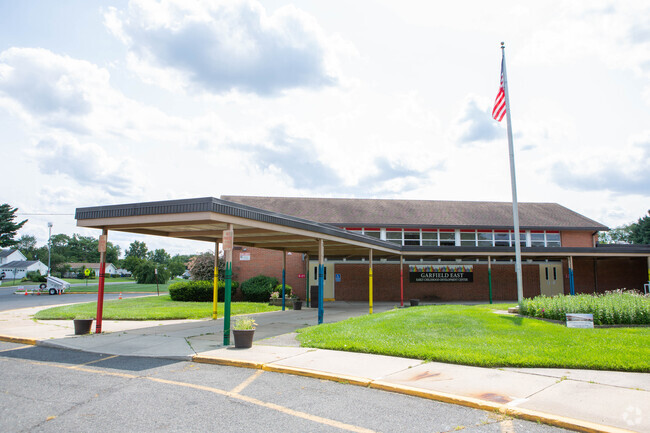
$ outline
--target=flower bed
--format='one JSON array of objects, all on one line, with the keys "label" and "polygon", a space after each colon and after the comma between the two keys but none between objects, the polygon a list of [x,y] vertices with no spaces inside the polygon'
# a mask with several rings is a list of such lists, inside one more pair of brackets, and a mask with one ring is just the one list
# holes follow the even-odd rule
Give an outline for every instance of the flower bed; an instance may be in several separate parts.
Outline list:
[{"label": "flower bed", "polygon": [[640,325],[650,325],[650,297],[635,291],[616,290],[602,294],[583,294],[571,296],[559,295],[552,297],[540,296],[530,299],[525,299],[520,303],[519,313],[527,316],[565,321],[567,313],[580,313],[593,314],[594,325],[625,325],[629,324]]}]

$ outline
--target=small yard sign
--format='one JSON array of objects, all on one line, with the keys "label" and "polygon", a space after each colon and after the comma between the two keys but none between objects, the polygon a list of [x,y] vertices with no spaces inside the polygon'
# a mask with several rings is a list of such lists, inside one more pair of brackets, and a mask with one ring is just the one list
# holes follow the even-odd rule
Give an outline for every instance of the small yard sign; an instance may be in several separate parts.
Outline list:
[{"label": "small yard sign", "polygon": [[570,313],[566,313],[566,326],[569,328],[594,328],[593,318],[593,314],[586,314]]}]

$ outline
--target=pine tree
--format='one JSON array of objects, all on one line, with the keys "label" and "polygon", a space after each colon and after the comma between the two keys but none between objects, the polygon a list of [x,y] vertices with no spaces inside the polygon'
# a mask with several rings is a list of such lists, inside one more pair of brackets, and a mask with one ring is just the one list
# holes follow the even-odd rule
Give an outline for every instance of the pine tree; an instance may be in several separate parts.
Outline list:
[{"label": "pine tree", "polygon": [[11,206],[7,204],[2,204],[0,207],[0,247],[11,247],[16,245],[18,241],[14,239],[18,230],[28,221],[26,220],[19,223],[14,223],[14,222],[18,208],[11,208]]}]

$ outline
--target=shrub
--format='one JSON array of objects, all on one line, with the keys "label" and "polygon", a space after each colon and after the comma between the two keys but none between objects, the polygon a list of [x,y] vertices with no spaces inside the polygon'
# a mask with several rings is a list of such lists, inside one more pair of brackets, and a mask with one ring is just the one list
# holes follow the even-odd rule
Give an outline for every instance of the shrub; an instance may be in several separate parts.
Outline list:
[{"label": "shrub", "polygon": [[[190,302],[213,302],[213,281],[187,281],[185,280],[173,283],[168,288],[170,296],[173,301]],[[225,281],[218,281],[218,302],[224,302],[225,294]],[[234,280],[231,285],[231,300],[234,295],[239,284]]]},{"label": "shrub", "polygon": [[[292,288],[290,285],[286,284],[285,285],[285,296],[287,297],[291,297],[292,293]],[[274,291],[276,291],[279,293],[279,297],[281,297],[282,291],[282,284],[280,283],[275,287]]]},{"label": "shrub", "polygon": [[241,284],[241,290],[245,300],[249,302],[268,302],[271,294],[274,289],[278,284],[277,278],[260,275],[255,277],[254,277],[247,280]]},{"label": "shrub", "polygon": [[46,282],[46,277],[41,275],[39,271],[31,271],[26,274],[26,277],[28,281],[35,282]]},{"label": "shrub", "polygon": [[616,290],[602,294],[582,294],[571,296],[559,295],[552,297],[540,296],[530,299],[524,299],[520,305],[520,313],[523,315],[565,321],[567,313],[580,313],[593,314],[594,324],[599,325],[628,324],[650,324],[650,297],[635,291]]}]

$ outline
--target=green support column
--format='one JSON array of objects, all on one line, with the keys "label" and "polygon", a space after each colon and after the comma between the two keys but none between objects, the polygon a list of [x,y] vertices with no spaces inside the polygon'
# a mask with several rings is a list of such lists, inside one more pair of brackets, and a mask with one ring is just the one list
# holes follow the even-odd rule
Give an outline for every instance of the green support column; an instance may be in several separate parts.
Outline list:
[{"label": "green support column", "polygon": [[227,347],[230,343],[230,325],[231,303],[232,272],[232,263],[227,261],[225,272],[225,289],[224,296],[225,300],[224,305],[224,332],[223,345]]},{"label": "green support column", "polygon": [[488,256],[488,272],[489,292],[489,303],[492,304],[493,302],[492,286],[491,267],[491,258],[492,257]]}]

